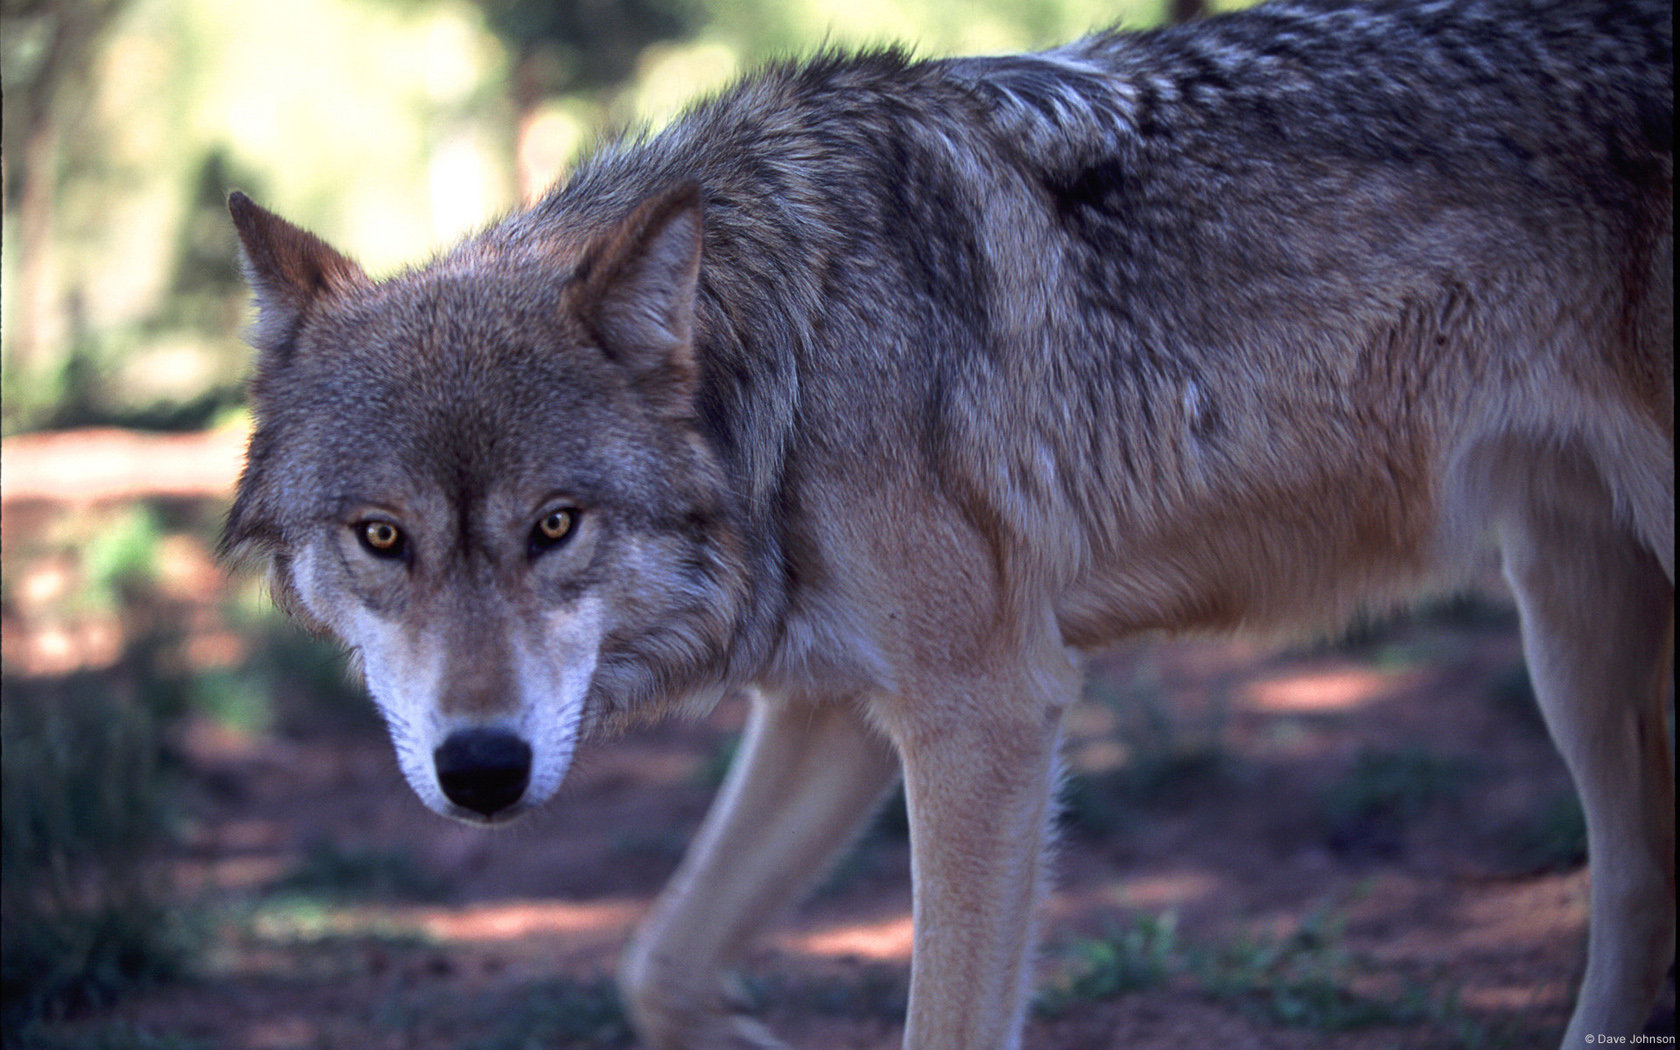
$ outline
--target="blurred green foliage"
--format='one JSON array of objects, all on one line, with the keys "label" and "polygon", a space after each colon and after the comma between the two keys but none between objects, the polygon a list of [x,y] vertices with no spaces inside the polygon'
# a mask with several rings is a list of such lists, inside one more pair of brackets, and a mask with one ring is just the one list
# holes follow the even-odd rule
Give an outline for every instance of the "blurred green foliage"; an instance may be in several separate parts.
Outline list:
[{"label": "blurred green foliage", "polygon": [[129,508],[107,527],[94,533],[82,549],[83,601],[108,609],[119,605],[123,589],[143,588],[155,575],[156,551],[161,532],[157,516],[144,504]]},{"label": "blurred green foliage", "polygon": [[1045,1018],[1059,1017],[1082,1003],[1114,999],[1144,990],[1167,980],[1177,965],[1178,946],[1175,914],[1168,912],[1157,917],[1142,915],[1135,917],[1128,926],[1114,926],[1101,937],[1076,939],[1058,949],[1063,973],[1046,983],[1038,992],[1032,1005],[1035,1015]]},{"label": "blurred green foliage", "polygon": [[379,273],[441,246],[543,189],[605,127],[665,120],[684,104],[764,62],[828,45],[907,44],[923,54],[1000,51],[1051,45],[1103,26],[1152,24],[1163,16],[1166,0],[301,0],[282,5],[227,4],[220,0],[5,0],[0,5],[0,86],[5,87],[5,219],[0,306],[4,313],[4,433],[96,423],[186,430],[207,425],[239,404],[247,357],[239,339],[247,305],[224,201],[236,187],[325,235]]},{"label": "blurred green foliage", "polygon": [[550,1046],[594,1050],[608,1050],[635,1045],[613,981],[605,977],[589,980],[553,979],[529,983],[513,1001],[475,1002],[468,1006],[483,1017],[477,1029],[493,1033],[460,1043],[462,1050],[524,1050],[529,1047]]},{"label": "blurred green foliage", "polygon": [[450,888],[446,880],[426,867],[422,860],[406,850],[342,844],[324,840],[313,840],[305,844],[303,857],[297,866],[271,888],[274,894],[317,898],[331,901],[368,900],[440,901],[449,898]]},{"label": "blurred green foliage", "polygon": [[1324,791],[1322,802],[1327,841],[1335,850],[1389,854],[1398,852],[1404,828],[1435,804],[1459,798],[1476,774],[1475,766],[1462,759],[1439,756],[1417,745],[1394,751],[1363,749],[1352,768]]},{"label": "blurred green foliage", "polygon": [[[9,1047],[14,1035],[26,1045],[57,1045],[45,1023],[106,1006],[132,990],[187,973],[205,935],[194,912],[183,912],[169,874],[196,802],[211,785],[185,758],[184,732],[192,722],[209,722],[238,734],[374,731],[378,720],[333,648],[283,623],[256,586],[187,593],[171,578],[170,563],[184,547],[208,549],[219,513],[194,502],[155,500],[81,511],[8,542],[5,606],[23,633],[104,624],[119,639],[108,656],[89,655],[79,670],[24,672],[28,646],[9,652],[0,683],[0,918],[0,1006]],[[314,859],[313,876],[329,871],[339,882],[376,881],[387,859],[352,856]],[[242,644],[213,661],[191,653],[209,621],[235,628]],[[28,597],[44,567],[65,574],[55,598]]]}]

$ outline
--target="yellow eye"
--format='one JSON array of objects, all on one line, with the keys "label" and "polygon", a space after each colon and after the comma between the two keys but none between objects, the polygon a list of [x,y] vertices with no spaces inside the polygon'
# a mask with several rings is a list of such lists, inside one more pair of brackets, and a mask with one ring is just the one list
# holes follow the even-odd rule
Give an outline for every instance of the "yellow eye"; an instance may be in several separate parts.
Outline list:
[{"label": "yellow eye", "polygon": [[361,523],[358,529],[358,536],[362,543],[370,552],[383,557],[396,557],[402,553],[404,546],[404,535],[398,527],[388,522],[379,520],[372,520]]},{"label": "yellow eye", "polygon": [[539,552],[562,542],[569,537],[575,526],[576,512],[568,508],[561,508],[551,512],[537,522],[532,532],[531,541],[534,551]]}]

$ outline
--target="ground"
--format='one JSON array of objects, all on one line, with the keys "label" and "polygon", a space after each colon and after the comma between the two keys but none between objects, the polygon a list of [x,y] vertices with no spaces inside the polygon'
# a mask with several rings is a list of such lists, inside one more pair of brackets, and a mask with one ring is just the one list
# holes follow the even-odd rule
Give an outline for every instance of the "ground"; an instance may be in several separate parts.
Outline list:
[{"label": "ground", "polygon": [[[1586,883],[1568,780],[1527,695],[1513,619],[1492,575],[1474,600],[1434,606],[1341,640],[1284,647],[1223,639],[1153,641],[1094,661],[1089,689],[1068,718],[1069,782],[1055,849],[1056,884],[1044,906],[1040,993],[1023,1045],[1038,1050],[1126,1047],[1336,1048],[1546,1046],[1559,1038],[1583,963]],[[272,714],[254,720],[191,714],[178,731],[185,815],[163,859],[177,903],[202,931],[191,979],[138,992],[54,1028],[58,1032],[130,1032],[141,1045],[266,1050],[351,1047],[434,1050],[630,1045],[608,982],[621,948],[704,814],[746,710],[732,699],[700,722],[675,723],[585,748],[561,795],[530,821],[493,833],[453,825],[425,810],[405,785],[364,699],[337,713],[306,696],[325,656],[314,665],[272,689]],[[134,500],[175,500],[165,521],[214,520],[237,461],[237,434],[159,446],[111,433],[6,443],[7,661],[15,676],[46,678],[121,653],[124,623],[100,629],[50,619],[29,603],[76,566],[52,537],[116,516]],[[908,844],[889,811],[809,904],[777,923],[744,968],[742,994],[781,1036],[798,1048],[896,1048],[910,947]],[[213,614],[236,588],[208,563],[203,530],[164,528],[157,577],[176,581],[182,660],[232,668],[243,641]],[[93,476],[121,453],[149,465],[137,483]],[[1652,1032],[1673,1034],[1671,980]]]}]

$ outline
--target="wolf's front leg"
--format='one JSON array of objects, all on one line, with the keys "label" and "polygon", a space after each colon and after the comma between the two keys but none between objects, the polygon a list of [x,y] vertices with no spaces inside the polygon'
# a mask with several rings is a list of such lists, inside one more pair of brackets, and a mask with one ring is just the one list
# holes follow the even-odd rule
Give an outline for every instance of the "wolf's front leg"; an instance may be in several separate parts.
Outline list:
[{"label": "wolf's front leg", "polygon": [[911,830],[915,933],[909,1008],[904,1043],[906,1050],[1011,1050],[1019,1045],[1035,947],[1034,913],[1045,882],[1044,836],[1054,782],[1062,705],[1060,697],[1029,698],[1046,684],[1044,677],[1024,676],[1015,680],[980,684],[976,690],[1011,689],[1000,706],[992,697],[946,695],[931,703],[932,715],[894,733],[902,757]]},{"label": "wolf's front leg", "polygon": [[754,932],[798,899],[852,840],[895,780],[898,764],[890,744],[866,723],[852,703],[755,702],[740,750],[694,844],[625,953],[620,969],[620,987],[643,1044],[656,1050],[737,1050],[780,1046],[760,1025],[734,1013],[726,988],[726,972]]}]

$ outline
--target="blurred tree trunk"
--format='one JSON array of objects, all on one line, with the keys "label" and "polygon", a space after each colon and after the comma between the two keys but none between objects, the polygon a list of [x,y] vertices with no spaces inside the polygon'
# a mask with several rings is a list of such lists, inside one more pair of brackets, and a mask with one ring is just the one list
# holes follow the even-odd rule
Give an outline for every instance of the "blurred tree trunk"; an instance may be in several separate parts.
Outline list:
[{"label": "blurred tree trunk", "polygon": [[550,83],[554,80],[547,54],[524,43],[511,48],[514,56],[509,89],[514,108],[514,168],[519,198],[523,204],[534,204],[560,172],[535,170],[528,160],[534,150],[532,139],[540,106],[550,95]]},{"label": "blurred tree trunk", "polygon": [[544,152],[531,141],[543,103],[564,96],[587,96],[603,107],[634,78],[637,60],[650,44],[689,39],[709,18],[710,3],[682,0],[476,0],[485,11],[487,26],[501,39],[512,59],[510,93],[515,112],[515,165],[521,198],[529,202],[538,198],[561,172],[533,170],[526,158]]},{"label": "blurred tree trunk", "polygon": [[41,347],[52,341],[51,325],[54,277],[52,184],[57,150],[57,130],[49,120],[30,124],[24,134],[19,176],[11,175],[13,153],[7,150],[8,183],[20,184],[16,216],[18,251],[16,295],[7,322],[10,329],[10,366],[25,374],[34,372],[40,364]]},{"label": "blurred tree trunk", "polygon": [[1206,0],[1170,0],[1169,9],[1169,21],[1174,24],[1181,24],[1195,20],[1202,17],[1206,14]]},{"label": "blurred tree trunk", "polygon": [[15,208],[18,252],[17,295],[8,319],[11,365],[26,375],[40,368],[49,345],[59,338],[66,325],[60,309],[54,253],[60,146],[63,132],[76,122],[88,94],[91,61],[100,39],[129,0],[78,0],[62,4],[47,0],[6,0],[0,7],[0,33],[6,41],[7,82],[6,139],[21,142],[21,148],[4,150],[4,199]]}]

